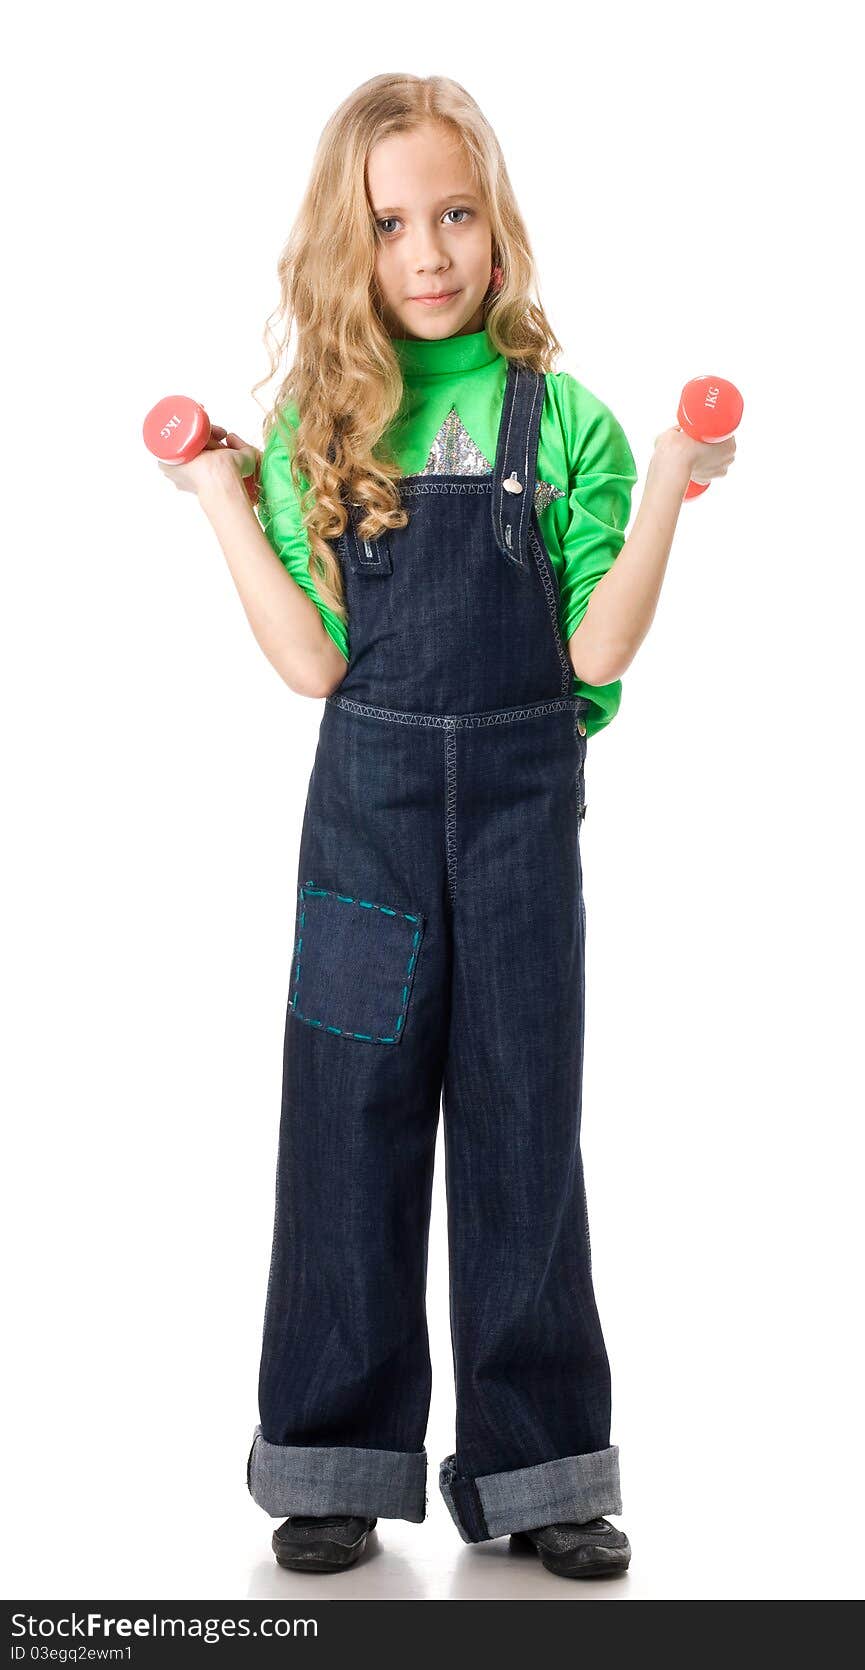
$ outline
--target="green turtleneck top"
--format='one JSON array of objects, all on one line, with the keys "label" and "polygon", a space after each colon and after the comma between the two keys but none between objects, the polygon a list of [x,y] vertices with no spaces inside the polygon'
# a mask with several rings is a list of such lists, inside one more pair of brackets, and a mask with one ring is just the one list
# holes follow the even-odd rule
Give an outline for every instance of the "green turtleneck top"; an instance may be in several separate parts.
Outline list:
[{"label": "green turtleneck top", "polygon": [[[614,562],[625,540],[637,470],[625,433],[610,408],[567,372],[545,374],[546,390],[540,425],[535,498],[541,532],[559,584],[559,622],[565,646],[584,615],[593,587]],[[483,331],[436,340],[392,339],[403,375],[405,394],[402,411],[387,437],[404,474],[489,474],[494,465],[508,363]],[[326,630],[348,661],[351,629],[321,600],[309,571],[310,550],[291,476],[284,440],[275,424],[266,438],[261,465],[261,494],[256,508],[266,536],[283,564],[318,607]],[[621,680],[598,688],[573,677],[572,693],[585,696],[592,705],[585,716],[589,737],[611,722],[621,703]],[[289,428],[298,422],[297,409],[290,403],[282,412]]]}]

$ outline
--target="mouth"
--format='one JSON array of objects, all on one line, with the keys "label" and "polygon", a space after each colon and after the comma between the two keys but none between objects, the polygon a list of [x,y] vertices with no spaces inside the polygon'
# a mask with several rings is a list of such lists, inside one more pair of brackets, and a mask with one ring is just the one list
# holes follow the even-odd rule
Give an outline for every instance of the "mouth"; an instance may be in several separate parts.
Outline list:
[{"label": "mouth", "polygon": [[442,305],[453,299],[461,292],[457,290],[446,292],[437,292],[416,296],[409,298],[412,301],[420,304],[433,306]]}]

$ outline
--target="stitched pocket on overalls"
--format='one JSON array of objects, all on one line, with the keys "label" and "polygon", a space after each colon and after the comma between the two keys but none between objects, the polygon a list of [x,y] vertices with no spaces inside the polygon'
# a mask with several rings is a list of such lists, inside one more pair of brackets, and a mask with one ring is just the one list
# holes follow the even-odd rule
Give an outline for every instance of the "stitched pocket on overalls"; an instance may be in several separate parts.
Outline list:
[{"label": "stitched pocket on overalls", "polygon": [[422,912],[366,898],[351,892],[320,887],[310,880],[299,888],[290,1008],[295,1018],[335,1035],[368,1043],[392,1045],[401,1043],[407,1024],[415,971],[426,922]]}]

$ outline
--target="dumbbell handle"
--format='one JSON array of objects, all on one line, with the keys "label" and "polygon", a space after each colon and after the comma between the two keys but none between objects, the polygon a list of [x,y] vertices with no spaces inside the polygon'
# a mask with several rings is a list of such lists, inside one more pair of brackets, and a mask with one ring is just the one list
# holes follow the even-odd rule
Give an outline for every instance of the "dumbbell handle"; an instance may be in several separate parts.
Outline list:
[{"label": "dumbbell handle", "polygon": [[[212,434],[212,426],[205,408],[198,402],[184,395],[173,395],[160,400],[148,413],[144,420],[142,431],[145,444],[150,452],[162,461],[172,463],[187,463],[208,447]],[[242,478],[248,495],[253,504],[257,502],[258,490],[254,475]]]},{"label": "dumbbell handle", "polygon": [[[738,389],[730,381],[712,376],[700,376],[686,383],[680,398],[677,416],[677,425],[693,439],[706,443],[722,441],[732,435],[740,423],[744,407],[743,399]],[[690,481],[684,496],[685,500],[695,498],[707,490],[709,484]]]}]

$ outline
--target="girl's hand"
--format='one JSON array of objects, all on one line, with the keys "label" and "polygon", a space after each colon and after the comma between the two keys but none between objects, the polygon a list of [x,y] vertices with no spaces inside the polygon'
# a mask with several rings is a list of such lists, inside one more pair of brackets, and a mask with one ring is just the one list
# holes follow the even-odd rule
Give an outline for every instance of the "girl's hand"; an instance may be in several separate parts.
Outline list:
[{"label": "girl's hand", "polygon": [[201,453],[187,463],[172,463],[157,459],[159,469],[180,490],[199,494],[215,481],[233,475],[239,478],[254,477],[254,497],[250,502],[257,503],[259,495],[258,472],[262,452],[250,443],[246,443],[236,434],[212,424],[211,439]]},{"label": "girl's hand", "polygon": [[687,464],[689,479],[701,485],[707,484],[716,478],[727,474],[728,467],[734,462],[736,450],[735,436],[731,436],[723,441],[703,443],[692,438],[677,426],[662,432],[655,439],[655,453],[671,455],[681,459],[683,467]]}]

